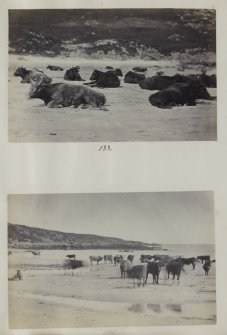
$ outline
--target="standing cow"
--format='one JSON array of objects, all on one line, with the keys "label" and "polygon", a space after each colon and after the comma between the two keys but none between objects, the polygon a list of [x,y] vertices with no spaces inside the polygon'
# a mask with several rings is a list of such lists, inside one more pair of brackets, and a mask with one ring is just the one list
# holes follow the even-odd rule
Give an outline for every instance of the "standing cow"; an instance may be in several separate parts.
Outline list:
[{"label": "standing cow", "polygon": [[145,283],[147,283],[147,279],[149,274],[152,274],[153,278],[153,284],[159,284],[158,279],[159,281],[159,276],[161,269],[161,265],[159,261],[155,262],[154,261],[152,262],[147,263],[147,271]]}]

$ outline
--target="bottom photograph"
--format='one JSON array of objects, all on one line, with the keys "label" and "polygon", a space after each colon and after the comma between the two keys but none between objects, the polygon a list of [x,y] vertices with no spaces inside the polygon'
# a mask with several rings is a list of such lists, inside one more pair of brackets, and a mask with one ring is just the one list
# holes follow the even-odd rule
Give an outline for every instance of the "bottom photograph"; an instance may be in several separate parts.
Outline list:
[{"label": "bottom photograph", "polygon": [[216,292],[214,194],[210,191],[190,192],[102,193],[48,194],[24,194],[8,195],[8,284],[9,328],[14,329],[104,327],[131,327],[185,325],[212,325],[216,323]]}]

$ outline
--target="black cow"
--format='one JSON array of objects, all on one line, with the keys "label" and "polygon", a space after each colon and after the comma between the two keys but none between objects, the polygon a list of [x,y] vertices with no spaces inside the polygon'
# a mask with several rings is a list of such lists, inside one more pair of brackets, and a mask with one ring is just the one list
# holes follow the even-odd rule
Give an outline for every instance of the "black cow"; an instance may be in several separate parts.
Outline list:
[{"label": "black cow", "polygon": [[116,266],[121,263],[122,259],[123,261],[123,256],[121,255],[117,255],[115,256],[114,257],[114,265]]},{"label": "black cow", "polygon": [[48,64],[47,69],[48,69],[52,71],[63,71],[63,68],[59,66],[49,65]]},{"label": "black cow", "polygon": [[150,261],[153,257],[154,256],[143,254],[142,254],[140,258],[141,263],[146,263]]},{"label": "black cow", "polygon": [[104,263],[107,263],[107,260],[109,263],[113,263],[113,256],[111,255],[106,255],[105,253],[104,258]]},{"label": "black cow", "polygon": [[159,281],[159,276],[161,269],[161,264],[158,262],[156,262],[152,261],[154,262],[149,262],[147,265],[147,271],[145,283],[147,283],[147,279],[149,274],[152,274],[153,278],[153,284],[159,284],[158,279]]},{"label": "black cow", "polygon": [[206,87],[211,88],[216,88],[217,86],[217,81],[216,76],[215,74],[211,75],[207,75],[206,73],[201,73],[203,74],[193,75],[189,75],[188,78],[191,79],[195,80],[195,79],[199,80],[200,83]]},{"label": "black cow", "polygon": [[195,257],[188,258],[178,257],[180,258],[176,259],[182,263],[182,271],[184,266],[184,265],[188,265],[192,264],[193,271],[195,269],[196,261]]},{"label": "black cow", "polygon": [[50,108],[55,108],[73,106],[76,108],[82,104],[84,108],[91,106],[97,108],[101,108],[105,104],[106,100],[105,96],[102,93],[96,92],[91,89],[84,86],[77,85],[73,85],[62,83],[55,83],[57,84],[44,85],[40,85],[32,89],[29,94],[30,99],[35,98],[40,99],[44,101],[45,105]]},{"label": "black cow", "polygon": [[65,276],[65,270],[72,270],[71,275],[74,275],[73,270],[75,270],[75,269],[83,267],[88,265],[85,261],[79,260],[70,259],[66,259],[63,263],[64,274]]},{"label": "black cow", "polygon": [[203,266],[204,272],[205,270],[205,275],[208,275],[209,271],[211,267],[211,261],[209,260],[205,260],[205,262]]},{"label": "black cow", "polygon": [[136,73],[138,72],[128,71],[125,75],[124,82],[127,83],[133,84],[137,84],[141,81],[147,78],[145,76],[144,74]]},{"label": "black cow", "polygon": [[79,71],[80,67],[78,66],[70,68],[66,71],[64,76],[64,80],[75,81],[84,81],[81,77]]},{"label": "black cow", "polygon": [[182,105],[192,106],[196,105],[196,100],[198,99],[213,100],[214,98],[210,96],[210,95],[204,86],[197,81],[192,81],[185,83],[177,83],[170,86],[169,87],[154,94],[150,95],[149,100],[151,104],[159,108],[171,108],[175,106]]},{"label": "black cow", "polygon": [[67,257],[66,258],[70,259],[74,259],[75,261],[76,255],[74,254],[69,254],[65,256]]},{"label": "black cow", "polygon": [[118,69],[114,70],[110,70],[106,72],[103,72],[98,70],[94,70],[90,78],[91,82],[85,84],[83,85],[88,85],[92,87],[109,88],[115,88],[120,86],[120,81],[118,77]]},{"label": "black cow", "polygon": [[173,75],[175,76],[160,76],[160,75],[149,77],[139,82],[139,86],[143,89],[152,90],[161,90],[165,89],[171,85],[172,85],[176,83],[183,83],[188,81],[190,80],[186,77],[178,74]]},{"label": "black cow", "polygon": [[210,256],[208,255],[201,255],[203,256],[199,256],[198,255],[197,260],[201,260],[203,265],[203,261],[210,261]]},{"label": "black cow", "polygon": [[132,263],[133,263],[134,257],[134,255],[128,255],[127,257],[127,261],[128,260]]},{"label": "black cow", "polygon": [[182,268],[182,263],[176,260],[172,260],[166,265],[166,269],[168,274],[168,280],[170,272],[173,276],[173,281],[175,278],[175,276],[177,276],[177,280],[179,280]]}]

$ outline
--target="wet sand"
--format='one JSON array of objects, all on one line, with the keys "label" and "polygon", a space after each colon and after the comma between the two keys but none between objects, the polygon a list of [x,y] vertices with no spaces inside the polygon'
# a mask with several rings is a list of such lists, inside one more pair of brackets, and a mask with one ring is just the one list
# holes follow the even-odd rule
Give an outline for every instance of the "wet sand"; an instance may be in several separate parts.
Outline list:
[{"label": "wet sand", "polygon": [[[164,325],[204,325],[215,324],[216,316],[215,262],[212,266],[209,275],[205,277],[201,262],[197,262],[196,269],[192,270],[191,266],[185,266],[185,272],[182,272],[179,285],[176,280],[167,279],[165,268],[161,270],[159,284],[154,286],[150,275],[146,287],[135,287],[131,279],[121,279],[120,274],[120,269],[112,264],[99,263],[99,267],[94,264],[85,268],[74,270],[72,275],[71,270],[63,271],[62,262],[58,261],[50,263],[42,254],[39,258],[21,252],[17,254],[13,253],[9,258],[9,275],[13,274],[18,267],[22,270],[23,280],[19,281],[9,281],[9,318],[10,328],[65,328],[88,327],[141,326]],[[139,263],[139,259],[135,257],[135,264]]]}]

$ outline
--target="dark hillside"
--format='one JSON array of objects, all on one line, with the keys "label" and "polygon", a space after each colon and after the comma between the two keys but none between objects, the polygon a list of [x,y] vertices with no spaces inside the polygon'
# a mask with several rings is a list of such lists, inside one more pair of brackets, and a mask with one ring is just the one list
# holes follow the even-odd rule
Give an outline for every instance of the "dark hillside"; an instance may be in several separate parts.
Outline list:
[{"label": "dark hillside", "polygon": [[[9,31],[10,51],[15,53],[51,55],[68,54],[70,44],[75,49],[78,45],[87,54],[93,55],[100,51],[105,55],[113,51],[118,55],[125,55],[128,57],[143,57],[142,51],[146,53],[150,50],[154,49],[162,55],[169,55],[173,52],[184,52],[189,49],[198,49],[204,52],[215,52],[216,44],[215,10],[186,9],[94,9],[74,9],[70,10],[9,10]],[[97,44],[97,41],[105,41]]]},{"label": "dark hillside", "polygon": [[21,225],[13,224],[8,223],[8,244],[10,248],[17,248],[28,249],[26,248],[39,249],[143,249],[158,250],[163,249],[157,244],[147,244],[142,242],[136,241],[127,241],[122,239],[102,236],[90,234],[83,234],[67,233],[56,231],[43,229]]}]

